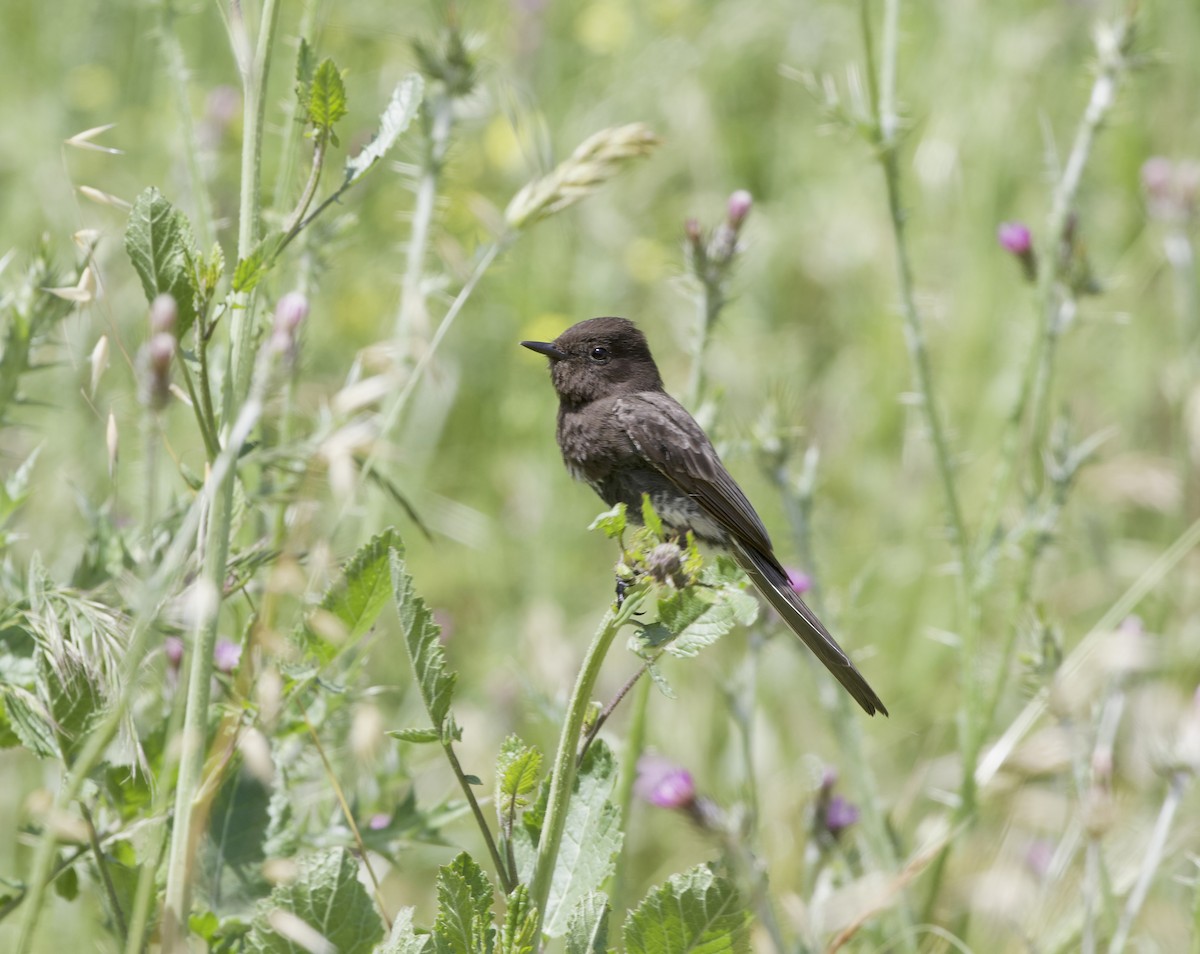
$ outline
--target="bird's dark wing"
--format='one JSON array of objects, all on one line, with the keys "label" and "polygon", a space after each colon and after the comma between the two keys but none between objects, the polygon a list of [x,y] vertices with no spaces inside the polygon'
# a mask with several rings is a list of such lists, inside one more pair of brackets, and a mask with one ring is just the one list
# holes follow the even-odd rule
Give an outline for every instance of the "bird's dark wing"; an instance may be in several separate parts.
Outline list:
[{"label": "bird's dark wing", "polygon": [[613,411],[616,421],[642,456],[685,494],[691,497],[722,527],[733,537],[766,554],[774,551],[765,527],[743,492],[726,470],[703,429],[683,407],[665,392],[642,392],[620,397],[615,401]]}]

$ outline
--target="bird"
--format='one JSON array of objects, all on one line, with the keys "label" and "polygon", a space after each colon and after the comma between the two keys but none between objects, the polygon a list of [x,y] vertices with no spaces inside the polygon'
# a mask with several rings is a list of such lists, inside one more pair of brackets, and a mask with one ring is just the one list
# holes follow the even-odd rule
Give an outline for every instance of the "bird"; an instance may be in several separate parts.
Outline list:
[{"label": "bird", "polygon": [[578,322],[551,341],[521,341],[522,346],[548,357],[552,383],[559,399],[556,437],[566,468],[572,477],[588,484],[610,507],[624,502],[629,519],[640,520],[642,498],[647,495],[663,523],[682,536],[691,531],[697,540],[729,553],[783,620],[869,715],[889,713],[881,700],[817,616],[794,590],[758,514],[720,459],[710,439],[689,412],[667,392],[645,336],[631,320],[607,315]]}]

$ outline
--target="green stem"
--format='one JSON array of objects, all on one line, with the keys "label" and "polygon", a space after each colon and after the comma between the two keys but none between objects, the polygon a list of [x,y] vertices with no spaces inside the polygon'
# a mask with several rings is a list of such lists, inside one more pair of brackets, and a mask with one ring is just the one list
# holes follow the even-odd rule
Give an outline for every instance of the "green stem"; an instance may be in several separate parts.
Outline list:
[{"label": "green stem", "polygon": [[509,867],[501,856],[487,821],[475,796],[472,787],[463,770],[451,743],[445,742],[442,747],[463,792],[483,837],[494,865],[503,890],[506,895],[512,892],[516,886],[510,874]]},{"label": "green stem", "polygon": [[697,337],[688,390],[688,404],[694,411],[698,410],[706,389],[706,368],[705,359],[713,327],[726,302],[720,288],[706,282],[702,286],[702,292],[698,301],[697,330]]},{"label": "green stem", "polygon": [[643,583],[628,591],[622,604],[607,612],[586,654],[571,697],[555,757],[547,810],[539,841],[535,872],[531,888],[531,899],[537,910],[538,928],[535,936],[540,936],[556,863],[566,822],[567,809],[574,784],[577,754],[583,723],[592,699],[592,692],[605,657],[618,631],[633,617],[644,601],[647,591]]},{"label": "green stem", "polygon": [[[286,207],[289,192],[298,157],[300,137],[305,124],[306,113],[297,105],[293,107],[293,111],[289,121],[284,124],[283,137],[279,150],[279,171],[276,178],[272,204],[276,210]],[[318,0],[305,0],[295,32],[296,37],[311,41],[314,32]]]},{"label": "green stem", "polygon": [[396,333],[399,343],[403,346],[405,338],[426,334],[426,302],[423,285],[424,263],[441,174],[453,124],[453,99],[444,94],[427,103],[432,115],[429,130],[426,154],[417,188],[401,292],[401,302],[396,324]]},{"label": "green stem", "polygon": [[186,361],[182,358],[178,363],[192,405],[193,411],[205,448],[207,458],[210,462],[216,458],[220,451],[220,445],[215,433],[213,420],[209,415],[211,411],[211,396],[208,392],[206,364],[203,354],[205,344],[201,341],[198,345],[198,353],[201,357],[201,389],[197,390],[196,384]]},{"label": "green stem", "polygon": [[[622,752],[616,791],[616,802],[620,808],[620,817],[627,831],[632,812],[634,783],[636,779],[638,762],[645,747],[648,708],[652,683],[646,678],[635,687],[629,726]],[[626,838],[617,857],[613,879],[612,902],[614,911],[625,911],[628,889],[628,838]]]}]

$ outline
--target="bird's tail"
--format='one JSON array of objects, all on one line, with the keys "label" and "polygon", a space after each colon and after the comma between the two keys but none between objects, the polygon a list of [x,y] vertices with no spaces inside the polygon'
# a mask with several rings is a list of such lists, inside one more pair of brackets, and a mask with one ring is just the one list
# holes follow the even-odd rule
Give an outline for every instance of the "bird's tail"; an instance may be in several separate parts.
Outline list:
[{"label": "bird's tail", "polygon": [[766,556],[752,548],[735,541],[731,547],[734,558],[756,587],[771,604],[791,629],[808,647],[870,716],[877,711],[888,714],[887,709],[877,695],[815,614],[793,590],[784,571],[773,557]]}]

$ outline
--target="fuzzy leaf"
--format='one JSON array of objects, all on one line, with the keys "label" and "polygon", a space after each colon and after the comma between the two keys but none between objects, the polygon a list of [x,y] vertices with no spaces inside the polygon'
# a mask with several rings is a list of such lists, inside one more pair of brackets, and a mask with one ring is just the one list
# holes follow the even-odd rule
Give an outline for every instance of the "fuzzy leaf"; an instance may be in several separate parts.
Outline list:
[{"label": "fuzzy leaf", "polygon": [[558,937],[566,932],[570,915],[583,898],[597,890],[612,871],[615,857],[621,846],[620,810],[611,800],[616,779],[615,759],[607,746],[597,740],[589,749],[577,774],[566,817],[564,832],[549,894],[542,930],[551,937]]},{"label": "fuzzy leaf", "polygon": [[432,954],[434,947],[432,935],[427,933],[417,933],[413,926],[413,908],[409,907],[400,910],[397,914],[387,938],[376,948],[374,954]]},{"label": "fuzzy leaf", "polygon": [[502,825],[505,818],[514,815],[516,809],[525,807],[528,801],[527,796],[537,788],[542,755],[536,747],[525,745],[516,735],[510,735],[504,740],[497,758],[495,803]]},{"label": "fuzzy leaf", "polygon": [[400,541],[394,529],[388,528],[361,547],[346,565],[339,578],[327,591],[319,605],[319,612],[336,619],[341,639],[337,642],[330,640],[328,632],[319,632],[312,618],[302,627],[302,640],[307,649],[322,663],[331,661],[340,649],[340,642],[356,642],[373,626],[391,594],[388,554]]},{"label": "fuzzy leaf", "polygon": [[439,639],[440,630],[423,600],[416,595],[412,578],[407,571],[401,550],[393,547],[390,552],[390,559],[393,593],[405,642],[417,683],[434,727],[440,732],[444,741],[457,737],[458,733],[450,716],[450,706],[458,674],[447,670],[447,661]]},{"label": "fuzzy leaf", "polygon": [[28,497],[30,489],[30,479],[40,451],[39,446],[13,471],[4,480],[0,487],[0,525],[5,524],[24,503]]},{"label": "fuzzy leaf", "polygon": [[358,880],[358,863],[347,850],[338,848],[300,860],[298,877],[292,882],[277,886],[268,898],[258,903],[250,932],[246,939],[244,949],[251,954],[295,954],[312,948],[304,943],[305,928],[311,929],[340,954],[367,954],[383,936],[383,926],[368,894]]},{"label": "fuzzy leaf", "polygon": [[333,126],[347,114],[346,93],[341,73],[331,58],[326,58],[319,64],[314,72],[309,90],[308,119],[316,129],[318,134],[328,136],[336,146],[337,141],[332,135]]},{"label": "fuzzy leaf", "polygon": [[434,930],[436,951],[440,954],[479,954],[492,951],[495,933],[492,918],[493,889],[485,873],[467,853],[463,852],[438,871],[437,890],[439,908]]},{"label": "fuzzy leaf", "polygon": [[411,73],[398,83],[387,106],[381,116],[379,129],[372,141],[355,156],[347,160],[345,170],[345,181],[347,185],[356,181],[366,174],[376,163],[386,155],[409,126],[416,115],[422,100],[424,91],[424,81],[419,73]]},{"label": "fuzzy leaf", "polygon": [[311,45],[305,38],[301,37],[297,54],[295,74],[296,84],[295,88],[299,107],[299,114],[301,118],[307,118],[308,112],[308,104],[311,97],[311,86],[316,65],[315,60],[315,53]]},{"label": "fuzzy leaf", "polygon": [[565,943],[565,954],[605,954],[607,946],[608,923],[610,912],[607,898],[602,892],[596,891],[585,895],[572,912],[567,924]]},{"label": "fuzzy leaf", "polygon": [[652,890],[625,921],[624,937],[627,954],[681,954],[688,952],[750,954],[750,915],[742,906],[736,890],[730,882],[717,876],[707,866],[698,866],[686,872],[672,876],[664,885]]},{"label": "fuzzy leaf", "polygon": [[179,316],[174,334],[180,341],[195,322],[197,289],[195,282],[195,263],[198,253],[190,224],[186,216],[178,210],[155,188],[147,188],[135,201],[124,235],[126,250],[140,279],[148,302],[152,302],[159,294],[170,293],[175,300]]},{"label": "fuzzy leaf", "polygon": [[619,503],[610,510],[598,515],[589,526],[589,530],[600,530],[610,539],[617,539],[623,534],[627,524],[625,504]]},{"label": "fuzzy leaf", "polygon": [[533,951],[537,924],[536,910],[530,901],[527,887],[521,884],[508,896],[505,916],[498,950],[499,954],[529,954]]},{"label": "fuzzy leaf", "polygon": [[416,744],[421,744],[437,742],[441,741],[441,733],[437,728],[429,727],[418,728],[414,727],[387,731],[387,734],[401,741]]},{"label": "fuzzy leaf", "polygon": [[283,235],[279,232],[271,232],[257,243],[257,244],[245,258],[238,260],[231,283],[232,290],[237,293],[247,292],[253,289],[266,274],[273,262]]},{"label": "fuzzy leaf", "polygon": [[642,521],[645,527],[653,534],[656,539],[662,539],[664,535],[664,529],[662,521],[653,506],[649,494],[643,494],[641,507]]},{"label": "fuzzy leaf", "polygon": [[43,758],[59,755],[52,727],[41,706],[33,695],[27,691],[15,686],[5,686],[3,700],[9,725],[22,744],[36,755]]},{"label": "fuzzy leaf", "polygon": [[[665,644],[666,651],[678,657],[693,657],[704,647],[711,644],[737,626],[752,623],[758,613],[758,602],[754,597],[739,588],[728,586],[712,589],[695,586],[672,592],[658,601],[659,624],[675,638]],[[647,635],[658,632],[653,626],[645,628]]]}]

